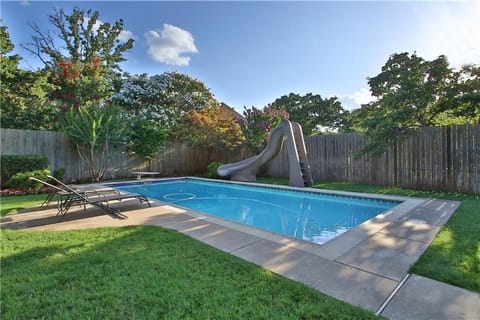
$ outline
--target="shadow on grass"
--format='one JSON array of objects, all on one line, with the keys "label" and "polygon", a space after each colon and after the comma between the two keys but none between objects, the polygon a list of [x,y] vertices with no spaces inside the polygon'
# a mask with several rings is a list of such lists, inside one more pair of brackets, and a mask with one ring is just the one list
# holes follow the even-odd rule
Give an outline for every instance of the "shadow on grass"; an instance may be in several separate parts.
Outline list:
[{"label": "shadow on grass", "polygon": [[301,284],[285,279],[228,254],[219,251],[173,231],[157,227],[124,227],[62,232],[39,232],[2,230],[2,318],[58,318],[67,319],[90,318],[113,319],[124,318],[215,319],[273,319],[281,315],[286,319],[375,319],[374,315],[358,308],[339,302]]},{"label": "shadow on grass", "polygon": [[[318,182],[314,184],[314,188],[378,194],[382,194],[450,200],[463,202],[440,231],[426,251],[410,270],[414,273],[465,288],[473,291],[480,292],[480,195],[469,194],[454,192],[442,192],[417,190],[337,182]],[[277,179],[263,178],[258,181],[264,183],[285,184],[289,182],[285,179]]]}]

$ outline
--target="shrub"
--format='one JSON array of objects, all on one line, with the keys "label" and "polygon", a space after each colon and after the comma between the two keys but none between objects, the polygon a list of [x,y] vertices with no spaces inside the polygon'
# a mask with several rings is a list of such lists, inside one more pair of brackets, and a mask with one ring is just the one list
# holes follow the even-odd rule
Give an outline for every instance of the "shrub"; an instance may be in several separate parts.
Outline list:
[{"label": "shrub", "polygon": [[65,170],[64,168],[59,168],[54,170],[52,175],[59,180],[64,180]]},{"label": "shrub", "polygon": [[207,177],[210,178],[216,179],[221,178],[218,174],[217,172],[217,168],[222,165],[224,164],[220,162],[211,162],[207,167]]},{"label": "shrub", "polygon": [[46,180],[48,175],[50,175],[50,170],[46,169],[42,170],[38,170],[18,173],[17,173],[7,181],[7,186],[13,188],[18,188],[25,189],[32,188],[39,189],[43,186],[41,183],[30,180],[29,181],[29,177],[34,177],[42,180]]},{"label": "shrub", "polygon": [[40,155],[3,155],[0,157],[1,165],[1,185],[4,186],[9,179],[13,177],[15,174],[25,172],[48,169],[49,165],[48,157]]}]

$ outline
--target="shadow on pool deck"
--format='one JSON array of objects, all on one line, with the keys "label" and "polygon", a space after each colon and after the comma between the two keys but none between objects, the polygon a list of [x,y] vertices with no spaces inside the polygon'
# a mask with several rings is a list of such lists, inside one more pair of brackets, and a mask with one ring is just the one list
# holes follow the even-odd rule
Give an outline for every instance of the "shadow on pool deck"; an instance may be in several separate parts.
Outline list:
[{"label": "shadow on pool deck", "polygon": [[94,207],[75,208],[62,220],[56,216],[56,208],[41,210],[37,207],[18,214],[3,217],[0,221],[0,227],[16,229],[37,230],[68,230],[101,227],[117,227],[133,225],[154,225],[176,230],[209,245],[256,264],[283,276],[303,283],[337,299],[356,305],[392,319],[480,319],[480,295],[460,288],[415,275],[408,275],[408,270],[423,253],[443,225],[461,203],[445,200],[423,199],[404,214],[377,221],[373,220],[352,232],[343,235],[322,246],[286,237],[152,200],[152,207],[148,208],[136,201],[124,201],[118,207],[129,219],[117,219]]}]

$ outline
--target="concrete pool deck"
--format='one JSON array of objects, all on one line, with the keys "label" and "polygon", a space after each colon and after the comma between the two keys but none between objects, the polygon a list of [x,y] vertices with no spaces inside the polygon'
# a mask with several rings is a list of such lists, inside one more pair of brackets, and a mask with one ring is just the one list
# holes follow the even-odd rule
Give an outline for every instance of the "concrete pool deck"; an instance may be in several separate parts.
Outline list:
[{"label": "concrete pool deck", "polygon": [[124,220],[115,219],[98,208],[88,206],[85,211],[80,207],[76,207],[61,221],[56,215],[56,208],[32,208],[25,212],[4,217],[0,221],[0,227],[16,229],[37,230],[68,230],[111,226],[152,225],[173,229],[200,241],[293,280],[301,282],[337,299],[356,305],[391,319],[480,319],[480,294],[408,273],[410,267],[421,256],[443,225],[459,206],[460,202],[430,199],[413,199],[399,211],[371,220],[323,245],[314,244],[281,236],[177,207],[154,200],[149,208],[135,200],[111,204],[120,209],[129,218]]}]

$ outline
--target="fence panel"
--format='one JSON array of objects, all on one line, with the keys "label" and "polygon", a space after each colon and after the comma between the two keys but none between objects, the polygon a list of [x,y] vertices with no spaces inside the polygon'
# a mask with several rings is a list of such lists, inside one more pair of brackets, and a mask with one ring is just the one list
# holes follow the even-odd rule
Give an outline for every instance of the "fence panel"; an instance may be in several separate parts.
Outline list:
[{"label": "fence panel", "polygon": [[[361,135],[356,133],[307,137],[305,142],[314,180],[321,181],[337,181],[394,186],[431,190],[459,191],[480,194],[480,124],[474,125],[448,126],[429,128],[423,128],[414,135],[399,143],[377,158],[367,155],[357,158],[353,157],[365,141]],[[232,151],[215,151],[183,144],[170,144],[153,159],[150,168],[142,159],[123,150],[116,150],[111,156],[105,178],[110,179],[129,177],[131,171],[148,170],[160,172],[164,176],[173,176],[192,175],[205,172],[208,164],[213,161],[228,163],[247,158],[250,154],[245,148]],[[69,180],[82,180],[88,177],[85,163],[79,156],[75,148],[69,141],[65,134],[58,132],[9,129],[0,129],[0,154],[40,154],[48,157],[51,170],[65,168],[65,178]],[[266,165],[261,173],[274,177],[288,177],[288,163],[286,151],[282,152]]]},{"label": "fence panel", "polygon": [[[105,179],[114,179],[130,177],[130,171],[157,171],[164,176],[178,176],[200,174],[205,172],[209,162],[216,161],[226,163],[238,161],[249,156],[248,150],[242,149],[231,151],[222,151],[208,150],[183,144],[170,144],[152,160],[151,166],[141,158],[131,154],[122,149],[114,150],[108,160],[108,169],[105,175]],[[69,181],[78,180],[88,180],[88,174],[86,162],[80,158],[75,147],[64,133],[47,131],[27,130],[7,129],[1,128],[0,133],[0,154],[40,154],[49,158],[51,171],[61,168],[65,169],[65,180]]]},{"label": "fence panel", "polygon": [[[307,137],[305,142],[314,180],[321,181],[337,181],[405,187],[417,189],[455,191],[467,192],[480,194],[480,124],[436,127],[419,129],[416,133],[405,140],[398,143],[378,158],[367,155],[354,159],[354,155],[366,141],[361,135],[356,133]],[[283,154],[267,165],[266,172],[273,177],[288,177],[288,165],[285,150]]]}]

